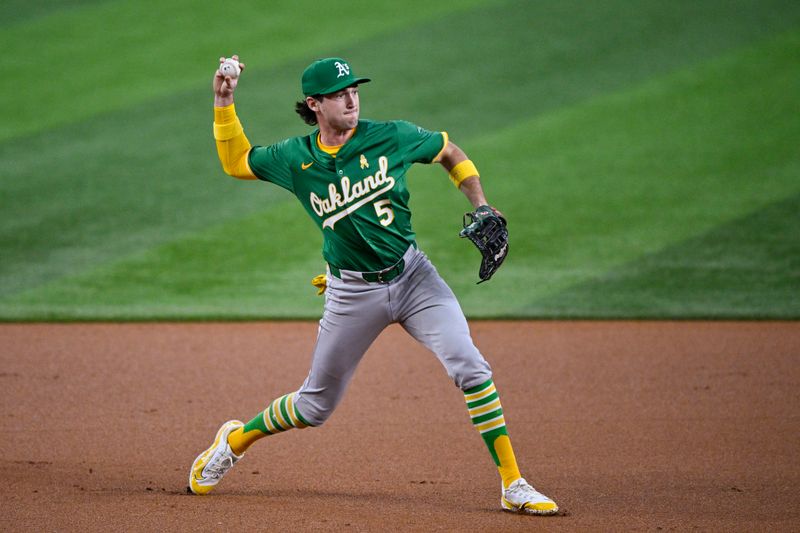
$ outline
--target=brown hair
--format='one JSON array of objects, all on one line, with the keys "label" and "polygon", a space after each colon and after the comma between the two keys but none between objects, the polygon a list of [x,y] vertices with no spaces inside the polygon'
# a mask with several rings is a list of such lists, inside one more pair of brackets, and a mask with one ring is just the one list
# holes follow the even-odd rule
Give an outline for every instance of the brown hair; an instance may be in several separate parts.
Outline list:
[{"label": "brown hair", "polygon": [[[295,107],[295,112],[301,117],[304,122],[310,126],[313,126],[317,124],[317,120],[315,112],[310,109],[307,104],[305,100],[296,102]],[[315,99],[319,99],[322,97],[314,96]]]}]

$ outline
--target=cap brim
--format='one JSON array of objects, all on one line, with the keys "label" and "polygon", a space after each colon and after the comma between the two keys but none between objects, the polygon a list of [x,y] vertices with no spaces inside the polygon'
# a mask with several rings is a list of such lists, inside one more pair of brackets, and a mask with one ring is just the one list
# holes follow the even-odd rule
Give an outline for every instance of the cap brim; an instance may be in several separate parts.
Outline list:
[{"label": "cap brim", "polygon": [[348,80],[343,80],[342,82],[335,84],[319,94],[323,95],[330,94],[351,86],[356,85],[363,83],[369,82],[372,80],[369,78],[362,77]]}]

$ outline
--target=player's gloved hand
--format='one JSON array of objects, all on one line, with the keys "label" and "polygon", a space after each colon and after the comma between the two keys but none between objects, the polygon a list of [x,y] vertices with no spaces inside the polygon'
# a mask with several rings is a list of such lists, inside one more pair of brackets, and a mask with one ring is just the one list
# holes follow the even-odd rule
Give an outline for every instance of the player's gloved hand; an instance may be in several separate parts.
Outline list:
[{"label": "player's gloved hand", "polygon": [[508,233],[506,220],[497,210],[490,206],[484,205],[479,207],[473,212],[465,213],[463,219],[463,228],[459,234],[461,238],[469,238],[481,253],[482,259],[479,271],[480,283],[489,280],[502,264],[508,254]]}]

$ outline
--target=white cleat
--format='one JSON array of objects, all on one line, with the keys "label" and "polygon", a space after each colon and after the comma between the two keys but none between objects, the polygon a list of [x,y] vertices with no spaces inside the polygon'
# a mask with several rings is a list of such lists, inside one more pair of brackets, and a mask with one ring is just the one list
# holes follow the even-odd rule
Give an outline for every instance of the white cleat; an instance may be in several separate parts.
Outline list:
[{"label": "white cleat", "polygon": [[512,483],[509,487],[503,490],[501,500],[501,505],[504,510],[520,513],[524,513],[538,515],[552,515],[558,513],[558,507],[553,500],[535,490],[524,478],[520,478]]},{"label": "white cleat", "polygon": [[231,432],[243,426],[243,422],[236,420],[230,420],[222,425],[216,435],[213,444],[196,458],[190,470],[189,483],[190,490],[195,494],[202,495],[206,494],[212,490],[226,473],[244,454],[240,456],[235,455],[227,442],[228,436]]}]

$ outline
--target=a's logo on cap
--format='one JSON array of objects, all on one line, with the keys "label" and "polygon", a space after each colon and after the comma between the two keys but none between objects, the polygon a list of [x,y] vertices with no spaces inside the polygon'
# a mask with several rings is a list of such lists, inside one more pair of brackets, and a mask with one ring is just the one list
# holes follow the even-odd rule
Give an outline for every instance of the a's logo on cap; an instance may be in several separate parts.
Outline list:
[{"label": "a's logo on cap", "polygon": [[337,67],[338,73],[337,78],[351,74],[350,73],[350,68],[348,64],[337,61],[333,65]]}]

